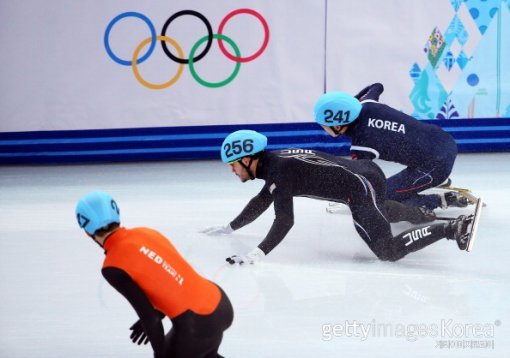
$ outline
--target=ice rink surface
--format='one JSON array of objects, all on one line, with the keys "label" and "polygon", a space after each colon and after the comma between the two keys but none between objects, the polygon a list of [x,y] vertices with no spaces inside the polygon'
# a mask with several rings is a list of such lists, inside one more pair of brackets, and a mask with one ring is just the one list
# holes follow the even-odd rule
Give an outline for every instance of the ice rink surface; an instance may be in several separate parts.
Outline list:
[{"label": "ice rink surface", "polygon": [[[226,237],[209,237],[198,232],[206,226],[227,224],[262,187],[263,181],[240,183],[227,166],[217,161],[168,162],[73,166],[0,167],[0,282],[1,296],[0,357],[152,357],[150,346],[139,347],[131,343],[128,328],[138,319],[126,300],[109,286],[99,273],[104,253],[78,228],[74,215],[76,201],[87,192],[100,189],[109,192],[119,203],[124,227],[149,226],[164,233],[201,274],[222,286],[232,301],[235,312],[234,323],[225,336],[219,352],[227,357],[502,357],[510,357],[510,248],[508,235],[510,195],[510,154],[460,154],[451,176],[454,185],[471,188],[475,194],[483,196],[488,205],[483,210],[476,242],[471,253],[459,251],[455,242],[442,240],[395,263],[378,262],[355,231],[349,214],[326,214],[327,202],[301,198],[295,199],[295,225],[281,244],[261,263],[245,267],[231,267],[224,261],[227,256],[244,253],[255,247],[267,233],[274,216],[272,208],[252,224]],[[472,211],[471,207],[467,209],[437,210],[438,215],[454,216]],[[388,175],[400,169],[397,165],[379,162]],[[393,225],[394,234],[406,228],[406,224]]]}]

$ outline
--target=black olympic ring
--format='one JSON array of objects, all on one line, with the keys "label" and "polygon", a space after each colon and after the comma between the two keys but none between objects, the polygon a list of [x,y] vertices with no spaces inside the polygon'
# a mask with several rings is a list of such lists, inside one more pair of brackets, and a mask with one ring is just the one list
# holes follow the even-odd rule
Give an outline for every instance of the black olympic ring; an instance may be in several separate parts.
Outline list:
[{"label": "black olympic ring", "polygon": [[[212,27],[207,18],[200,13],[196,11],[192,10],[183,10],[174,14],[169,18],[168,18],[163,27],[161,33],[162,36],[166,36],[166,32],[168,27],[172,21],[181,16],[186,15],[190,15],[195,16],[204,22],[207,29],[208,34],[207,43],[204,50],[200,54],[193,58],[192,62],[197,62],[203,58],[208,52],[212,44],[213,38],[213,32]],[[189,59],[182,59],[172,54],[168,48],[165,41],[161,41],[162,47],[166,55],[174,61],[178,63],[185,64],[189,64]]]}]

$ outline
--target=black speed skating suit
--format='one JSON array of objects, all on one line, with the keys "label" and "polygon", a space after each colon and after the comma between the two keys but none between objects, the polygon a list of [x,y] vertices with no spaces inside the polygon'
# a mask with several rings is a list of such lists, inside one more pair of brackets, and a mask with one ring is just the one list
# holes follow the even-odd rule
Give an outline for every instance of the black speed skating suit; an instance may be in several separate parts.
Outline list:
[{"label": "black speed skating suit", "polygon": [[393,238],[390,225],[383,212],[386,188],[386,179],[380,168],[370,160],[348,160],[317,151],[295,148],[262,153],[256,171],[256,178],[265,180],[265,184],[261,191],[252,199],[243,210],[229,225],[236,230],[250,223],[260,216],[270,205],[274,202],[275,219],[267,235],[258,246],[266,255],[282,241],[294,224],[293,197],[298,196],[344,203],[350,207],[356,230],[369,247],[379,259],[395,261],[440,239],[445,237],[445,225],[439,224],[424,226],[409,230]]}]

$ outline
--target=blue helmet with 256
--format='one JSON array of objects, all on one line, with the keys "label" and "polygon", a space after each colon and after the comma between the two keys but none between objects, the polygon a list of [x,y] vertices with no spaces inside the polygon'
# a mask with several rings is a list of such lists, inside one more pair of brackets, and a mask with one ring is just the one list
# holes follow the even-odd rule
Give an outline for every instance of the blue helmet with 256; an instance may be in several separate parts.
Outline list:
[{"label": "blue helmet with 256", "polygon": [[233,163],[246,156],[254,155],[265,150],[268,141],[266,136],[253,130],[238,130],[228,135],[224,140],[221,147],[221,158],[224,163]]},{"label": "blue helmet with 256", "polygon": [[107,226],[112,223],[120,223],[120,218],[118,205],[115,201],[109,194],[99,191],[95,191],[83,196],[78,202],[76,208],[76,217],[80,228],[84,229],[88,234],[93,235],[98,230]]},{"label": "blue helmet with 256", "polygon": [[353,96],[344,92],[336,91],[328,92],[320,96],[314,107],[314,117],[316,122],[323,126],[328,127],[342,126],[349,125],[357,119],[361,111],[362,107],[361,103]]}]

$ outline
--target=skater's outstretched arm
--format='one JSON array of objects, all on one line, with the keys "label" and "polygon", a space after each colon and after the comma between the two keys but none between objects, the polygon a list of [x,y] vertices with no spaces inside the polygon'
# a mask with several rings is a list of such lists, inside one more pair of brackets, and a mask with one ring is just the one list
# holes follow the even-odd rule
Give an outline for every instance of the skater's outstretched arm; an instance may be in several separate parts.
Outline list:
[{"label": "skater's outstretched arm", "polygon": [[260,192],[256,196],[251,199],[239,215],[230,223],[230,227],[234,230],[239,229],[249,224],[259,217],[271,204],[273,202],[273,198],[266,186],[264,186]]}]

